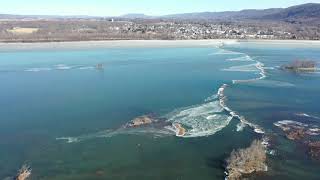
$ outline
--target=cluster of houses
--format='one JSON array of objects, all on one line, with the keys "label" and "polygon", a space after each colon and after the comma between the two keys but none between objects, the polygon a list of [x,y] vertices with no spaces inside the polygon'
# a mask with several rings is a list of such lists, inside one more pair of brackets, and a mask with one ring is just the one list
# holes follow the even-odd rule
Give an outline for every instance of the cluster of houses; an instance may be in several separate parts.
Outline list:
[{"label": "cluster of houses", "polygon": [[[301,37],[293,32],[290,32],[290,28],[280,27],[264,27],[252,25],[223,24],[197,23],[179,23],[175,22],[145,23],[124,22],[116,25],[118,26],[111,29],[118,31],[118,33],[136,33],[142,35],[144,34],[153,35],[156,37],[170,37],[170,39],[213,39],[217,38],[244,39],[307,39],[305,37]],[[307,38],[308,39],[316,39],[313,37]]]},{"label": "cluster of houses", "polygon": [[93,20],[81,19],[79,20],[44,20],[40,21],[36,20],[30,21],[6,21],[0,22],[0,41],[10,42],[15,41],[66,41],[89,40],[144,39],[180,40],[191,39],[293,39],[316,40],[320,40],[320,29],[312,26],[300,26],[288,23],[251,22],[221,22],[185,21],[151,20],[146,19],[136,20],[127,20],[110,19],[112,20],[103,19]]}]

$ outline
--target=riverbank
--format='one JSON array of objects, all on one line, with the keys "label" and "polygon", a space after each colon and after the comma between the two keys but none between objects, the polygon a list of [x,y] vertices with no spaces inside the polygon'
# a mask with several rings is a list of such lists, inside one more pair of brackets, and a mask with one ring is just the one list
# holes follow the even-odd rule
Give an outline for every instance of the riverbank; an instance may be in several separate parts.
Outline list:
[{"label": "riverbank", "polygon": [[17,43],[0,43],[0,50],[14,50],[51,49],[81,49],[108,48],[159,48],[182,47],[208,47],[225,45],[229,44],[244,43],[259,45],[264,46],[268,46],[287,45],[301,47],[306,47],[320,46],[320,41],[296,40],[247,40],[225,39],[214,39],[210,40],[129,40],[95,41],[83,41],[61,42],[39,42],[25,43],[21,42]]},{"label": "riverbank", "polygon": [[84,41],[62,42],[44,42],[22,43],[0,43],[0,49],[15,49],[19,50],[38,49],[53,49],[51,48],[60,49],[84,49],[91,48],[89,49],[102,48],[153,48],[188,47],[210,47],[220,45],[223,43],[227,44],[232,43],[232,44],[237,42],[237,40],[179,40],[175,41],[165,40],[116,40],[112,41]]}]

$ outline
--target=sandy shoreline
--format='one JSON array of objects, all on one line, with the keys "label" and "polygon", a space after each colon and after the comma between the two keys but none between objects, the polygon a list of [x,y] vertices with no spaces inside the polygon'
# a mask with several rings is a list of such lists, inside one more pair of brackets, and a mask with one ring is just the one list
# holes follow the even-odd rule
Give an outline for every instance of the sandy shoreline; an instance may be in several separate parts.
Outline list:
[{"label": "sandy shoreline", "polygon": [[246,40],[224,39],[215,39],[213,40],[125,40],[103,41],[86,41],[64,42],[43,42],[21,43],[0,43],[0,50],[17,50],[50,49],[83,49],[106,48],[159,48],[182,47],[214,47],[223,44],[227,45],[232,44],[242,43],[259,45],[268,46],[287,45],[301,47],[313,47],[315,46],[320,47],[320,41],[296,40]]}]

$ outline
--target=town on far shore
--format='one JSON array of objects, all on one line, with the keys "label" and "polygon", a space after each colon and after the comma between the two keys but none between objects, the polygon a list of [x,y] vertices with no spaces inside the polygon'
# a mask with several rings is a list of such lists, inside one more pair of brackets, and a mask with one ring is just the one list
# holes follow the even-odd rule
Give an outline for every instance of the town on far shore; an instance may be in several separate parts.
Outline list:
[{"label": "town on far shore", "polygon": [[305,40],[320,40],[320,4],[314,3],[309,3],[291,7],[275,9],[253,10],[247,10],[227,12],[212,12],[192,13],[158,16],[149,16],[142,14],[130,14],[114,17],[76,16],[16,15],[0,14],[0,42],[46,42],[59,41],[114,40],[177,40],[220,39],[263,39],[280,40],[284,39]]}]

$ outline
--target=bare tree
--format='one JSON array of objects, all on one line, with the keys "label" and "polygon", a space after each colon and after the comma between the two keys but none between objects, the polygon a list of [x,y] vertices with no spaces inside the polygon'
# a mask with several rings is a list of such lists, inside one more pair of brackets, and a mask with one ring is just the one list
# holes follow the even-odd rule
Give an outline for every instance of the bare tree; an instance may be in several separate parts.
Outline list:
[{"label": "bare tree", "polygon": [[232,180],[236,180],[240,179],[243,175],[247,175],[256,172],[265,171],[267,170],[266,159],[266,150],[261,141],[256,140],[252,142],[251,146],[245,149],[243,149],[233,150],[230,156],[226,161],[227,162],[227,166],[226,170],[228,173],[228,179]]}]

